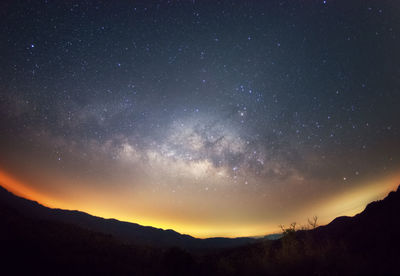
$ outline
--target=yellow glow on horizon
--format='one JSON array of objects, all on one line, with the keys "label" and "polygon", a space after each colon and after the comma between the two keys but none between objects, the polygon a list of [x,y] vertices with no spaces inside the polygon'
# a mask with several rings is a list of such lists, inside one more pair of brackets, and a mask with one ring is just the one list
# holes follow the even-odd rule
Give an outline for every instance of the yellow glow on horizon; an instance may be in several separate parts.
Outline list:
[{"label": "yellow glow on horizon", "polygon": [[[334,218],[342,216],[353,216],[363,211],[368,203],[374,201],[383,199],[391,191],[395,191],[400,182],[400,174],[396,174],[379,180],[367,181],[363,182],[364,185],[348,189],[344,192],[329,199],[322,200],[312,205],[307,207],[302,211],[302,215],[310,217],[310,215],[317,215],[319,219],[319,224],[323,225],[331,222]],[[306,212],[310,212],[310,210],[314,210],[315,214],[306,214]]]},{"label": "yellow glow on horizon", "polygon": [[73,210],[79,210],[90,214],[96,216],[115,219],[163,229],[171,229],[183,234],[188,234],[198,238],[219,237],[236,237],[261,236],[273,233],[279,232],[278,224],[284,224],[290,219],[301,223],[308,217],[316,214],[319,218],[319,225],[327,224],[336,217],[345,215],[350,216],[354,215],[362,211],[368,203],[375,200],[384,198],[390,191],[395,190],[400,181],[400,174],[374,181],[367,181],[361,185],[347,190],[337,195],[313,203],[298,212],[293,213],[293,217],[282,217],[280,221],[272,221],[248,224],[222,223],[218,225],[209,225],[200,221],[194,222],[187,222],[176,217],[167,216],[163,217],[162,215],[156,216],[150,211],[135,213],[140,206],[140,202],[134,203],[137,205],[117,205],[128,198],[128,195],[110,195],[106,193],[94,193],[88,190],[81,190],[78,192],[84,196],[77,197],[71,196],[64,197],[51,194],[47,194],[30,187],[30,183],[24,182],[0,169],[0,183],[4,188],[17,195],[28,199],[36,201],[45,206],[53,208],[59,208]]},{"label": "yellow glow on horizon", "polygon": [[188,234],[198,238],[219,237],[241,237],[263,235],[269,232],[276,231],[277,227],[270,225],[244,226],[226,225],[221,228],[210,230],[210,226],[198,224],[174,223],[172,219],[163,221],[141,218],[136,216],[128,215],[129,211],[123,212],[120,209],[118,216],[116,210],[103,204],[95,205],[93,200],[85,200],[86,203],[80,202],[72,203],[65,203],[50,196],[47,196],[29,187],[29,183],[25,183],[10,175],[4,171],[0,169],[0,184],[6,189],[16,195],[27,199],[36,201],[45,206],[52,208],[60,208],[70,210],[78,210],[96,216],[107,218],[113,218],[121,221],[125,221],[139,224],[145,226],[149,226],[162,229],[171,229],[183,234]]}]

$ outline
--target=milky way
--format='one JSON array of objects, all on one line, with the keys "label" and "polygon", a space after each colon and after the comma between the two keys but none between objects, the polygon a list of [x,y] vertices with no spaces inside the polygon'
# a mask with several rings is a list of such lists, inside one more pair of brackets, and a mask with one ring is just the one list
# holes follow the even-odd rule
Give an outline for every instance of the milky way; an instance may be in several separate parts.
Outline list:
[{"label": "milky way", "polygon": [[[400,90],[400,5],[395,1],[255,1],[137,1],[131,3],[94,1],[14,1],[1,4],[0,115],[0,168],[36,192],[54,200],[56,207],[72,208],[166,228],[172,228],[198,236],[263,234],[274,230],[278,225],[317,214],[326,222],[335,216],[361,209],[366,200],[376,199],[383,191],[394,186],[400,172]],[[336,208],[328,214],[321,211],[322,205],[353,192],[371,188],[372,182],[379,187],[362,199],[349,199],[350,209]]]}]

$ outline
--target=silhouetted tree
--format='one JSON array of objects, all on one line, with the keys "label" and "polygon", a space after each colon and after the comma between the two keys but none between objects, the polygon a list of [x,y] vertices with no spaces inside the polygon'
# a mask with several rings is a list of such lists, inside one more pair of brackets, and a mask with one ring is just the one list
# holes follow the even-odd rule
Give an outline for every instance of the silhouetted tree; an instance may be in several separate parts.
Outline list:
[{"label": "silhouetted tree", "polygon": [[308,218],[308,222],[312,229],[314,229],[318,226],[317,223],[318,218],[317,216],[313,216],[313,218],[311,219]]}]

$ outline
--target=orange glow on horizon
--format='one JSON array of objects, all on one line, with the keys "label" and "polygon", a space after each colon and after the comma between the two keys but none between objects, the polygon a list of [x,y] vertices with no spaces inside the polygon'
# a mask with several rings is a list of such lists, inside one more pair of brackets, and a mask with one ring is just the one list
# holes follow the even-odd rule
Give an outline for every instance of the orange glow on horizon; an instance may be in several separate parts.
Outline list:
[{"label": "orange glow on horizon", "polygon": [[[395,191],[400,183],[400,174],[394,174],[384,178],[366,181],[362,181],[362,186],[351,188],[330,198],[320,200],[306,207],[295,216],[305,219],[307,216],[318,215],[320,225],[324,225],[329,223],[337,217],[344,216],[353,216],[363,211],[369,203],[377,200],[381,200],[387,196],[390,191]],[[315,210],[316,213],[309,214],[310,210]]]},{"label": "orange glow on horizon", "polygon": [[211,226],[200,222],[194,223],[179,221],[172,217],[158,219],[152,218],[150,212],[148,217],[144,217],[129,210],[125,210],[116,204],[112,204],[104,205],[105,199],[109,199],[109,203],[117,203],[118,197],[107,197],[107,195],[94,195],[88,191],[82,193],[90,196],[81,197],[78,201],[75,198],[59,199],[54,195],[47,195],[30,187],[30,183],[19,180],[2,170],[0,170],[0,185],[16,195],[27,199],[36,201],[47,207],[78,210],[97,216],[105,218],[112,218],[120,220],[163,229],[172,229],[183,234],[188,234],[198,238],[219,237],[235,237],[262,236],[267,234],[279,232],[279,224],[291,223],[290,220],[301,222],[308,217],[316,215],[320,218],[319,225],[327,224],[336,217],[344,215],[351,216],[361,212],[370,201],[384,198],[388,192],[396,189],[400,179],[400,175],[396,175],[378,180],[365,182],[365,185],[359,186],[342,193],[316,202],[293,214],[293,218],[282,217],[280,222],[275,221],[263,222],[248,225],[238,224],[227,224],[211,227]]},{"label": "orange glow on horizon", "polygon": [[18,196],[31,200],[36,201],[45,206],[53,208],[59,206],[59,202],[55,201],[51,198],[40,193],[30,188],[28,184],[21,181],[10,175],[4,171],[0,169],[0,185],[9,191]]},{"label": "orange glow on horizon", "polygon": [[[2,170],[0,170],[0,185],[9,191],[18,196],[35,201],[45,206],[52,208],[58,208],[70,210],[77,210],[88,213],[94,216],[99,216],[105,218],[112,218],[133,223],[137,223],[141,225],[164,229],[173,229],[173,230],[183,234],[188,234],[198,238],[221,237],[231,237],[229,238],[239,237],[258,236],[278,230],[279,228],[271,225],[241,226],[228,225],[222,229],[211,231],[209,227],[204,225],[194,224],[171,223],[171,221],[165,221],[161,222],[143,218],[133,217],[127,213],[119,213],[118,215],[107,207],[106,208],[100,204],[94,204],[93,200],[88,200],[84,203],[78,202],[74,204],[65,203],[55,200],[53,196],[47,196],[29,187],[29,184],[21,181]],[[87,203],[91,201],[91,205]]]}]

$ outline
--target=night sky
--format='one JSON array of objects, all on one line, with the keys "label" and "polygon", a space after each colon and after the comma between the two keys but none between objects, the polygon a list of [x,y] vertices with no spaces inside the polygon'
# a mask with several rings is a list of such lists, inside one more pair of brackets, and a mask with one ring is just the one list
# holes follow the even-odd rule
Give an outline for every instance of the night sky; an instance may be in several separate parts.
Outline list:
[{"label": "night sky", "polygon": [[1,1],[0,13],[0,182],[11,191],[52,207],[83,210],[97,216],[110,217],[178,231],[199,237],[261,235],[277,231],[278,224],[299,223],[316,214],[324,224],[341,215],[352,215],[362,210],[369,201],[380,198],[400,183],[400,3],[396,1],[348,1],[342,0],[298,1],[58,1]]}]

